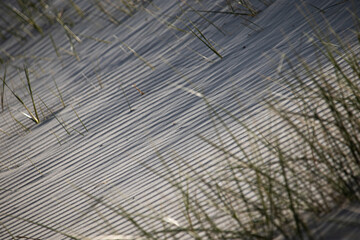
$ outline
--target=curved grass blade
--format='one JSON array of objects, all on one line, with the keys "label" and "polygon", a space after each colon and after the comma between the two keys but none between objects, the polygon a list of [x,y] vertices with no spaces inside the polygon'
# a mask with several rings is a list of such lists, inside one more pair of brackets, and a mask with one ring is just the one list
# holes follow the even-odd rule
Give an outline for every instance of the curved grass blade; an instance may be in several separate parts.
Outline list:
[{"label": "curved grass blade", "polygon": [[45,224],[44,224],[37,222],[31,220],[26,218],[14,216],[10,214],[6,216],[27,222],[35,225],[49,230],[53,232],[55,232],[69,238],[73,240],[81,240],[81,239],[74,236],[58,230]]}]

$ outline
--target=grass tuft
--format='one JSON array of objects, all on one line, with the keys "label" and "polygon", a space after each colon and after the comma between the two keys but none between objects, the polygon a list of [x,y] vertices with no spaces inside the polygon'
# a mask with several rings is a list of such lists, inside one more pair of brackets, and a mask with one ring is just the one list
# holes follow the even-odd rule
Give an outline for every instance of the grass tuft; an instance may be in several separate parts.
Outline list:
[{"label": "grass tuft", "polygon": [[28,82],[28,86],[34,109],[35,113],[35,116],[26,105],[22,99],[7,85],[6,81],[3,81],[3,83],[11,92],[22,105],[26,110],[28,114],[24,113],[22,114],[24,115],[33,121],[34,123],[38,124],[40,121],[37,114],[35,103],[34,101],[32,92],[29,78],[28,73],[28,71],[26,67],[24,67],[25,74]]}]

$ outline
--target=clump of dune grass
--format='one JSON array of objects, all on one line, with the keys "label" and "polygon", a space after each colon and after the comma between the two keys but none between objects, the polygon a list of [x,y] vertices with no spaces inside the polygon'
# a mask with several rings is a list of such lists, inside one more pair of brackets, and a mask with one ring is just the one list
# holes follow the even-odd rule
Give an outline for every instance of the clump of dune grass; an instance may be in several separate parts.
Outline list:
[{"label": "clump of dune grass", "polygon": [[[180,160],[177,165],[187,171],[186,181],[172,174],[173,170],[163,160],[163,166],[167,171],[169,177],[164,179],[176,189],[182,197],[182,213],[180,219],[153,217],[133,223],[139,229],[138,236],[147,239],[179,239],[183,238],[206,239],[272,239],[276,237],[286,239],[319,239],[320,235],[314,233],[313,224],[326,213],[341,204],[360,200],[360,101],[360,91],[359,42],[345,43],[329,25],[326,32],[322,30],[310,18],[309,23],[313,25],[313,32],[308,36],[318,54],[315,63],[310,64],[299,56],[296,62],[287,60],[286,71],[282,72],[278,79],[271,79],[283,89],[281,91],[267,97],[262,104],[267,117],[251,123],[238,118],[229,111],[204,98],[205,103],[210,111],[217,134],[215,139],[200,135],[201,139],[207,143],[221,155],[212,172],[201,172]],[[239,137],[228,124],[229,119],[237,123],[238,128],[244,129],[246,134]],[[146,220],[158,223],[154,229],[146,230]],[[121,208],[121,214],[133,222],[136,218]],[[354,32],[354,39],[358,37],[359,32]],[[219,131],[226,133],[226,137],[220,135]],[[151,170],[160,175],[156,168]]]},{"label": "clump of dune grass", "polygon": [[[214,118],[232,141],[231,147],[224,143],[218,135],[218,140],[200,136],[202,140],[222,153],[225,164],[215,172],[193,175],[191,180],[196,183],[197,194],[192,196],[180,181],[173,183],[184,197],[184,214],[188,215],[182,229],[165,229],[161,232],[185,232],[189,234],[196,234],[196,238],[213,239],[267,239],[277,237],[303,239],[316,239],[312,232],[310,217],[315,219],[340,204],[360,200],[360,121],[360,74],[358,44],[347,43],[329,26],[326,34],[310,19],[308,23],[313,24],[313,33],[308,36],[319,53],[316,64],[310,64],[299,56],[297,62],[287,61],[288,69],[275,82],[285,88],[282,92],[266,98],[267,117],[258,129],[255,124],[239,119],[229,111],[205,100]],[[247,137],[239,138],[225,122],[229,117],[247,132]],[[355,32],[352,39],[356,39],[359,33]],[[197,172],[193,168],[190,172]]]},{"label": "clump of dune grass", "polygon": [[[1,76],[1,90],[0,95],[2,112],[7,111],[10,117],[15,123],[19,127],[26,132],[30,132],[31,126],[23,119],[30,119],[34,124],[39,124],[50,118],[54,118],[66,133],[69,135],[74,131],[81,135],[85,135],[83,133],[72,126],[68,125],[55,111],[52,106],[48,106],[41,96],[34,92],[31,83],[29,69],[25,64],[22,70],[24,71],[26,82],[24,82],[19,71],[19,76],[27,93],[28,94],[18,94],[11,81],[7,81],[7,68],[4,63],[4,73],[2,78]],[[53,79],[56,91],[49,90],[55,97],[59,98],[61,105],[60,109],[64,109],[67,106],[63,98],[62,93],[54,78]],[[16,105],[12,106],[12,107],[4,105],[5,99],[9,100],[11,96],[15,98],[17,103],[19,103],[24,110],[20,110],[18,107],[14,108]],[[83,129],[87,132],[88,130],[85,125],[80,116],[73,106],[71,105],[74,115],[81,125]],[[14,114],[13,109],[20,113],[24,118],[19,117]],[[57,139],[59,143],[61,142],[55,132],[50,131]],[[2,130],[0,131],[9,135],[8,131],[0,129]],[[6,92],[11,93],[5,98]],[[31,100],[31,105],[27,103]],[[68,130],[72,128],[72,131]]]}]

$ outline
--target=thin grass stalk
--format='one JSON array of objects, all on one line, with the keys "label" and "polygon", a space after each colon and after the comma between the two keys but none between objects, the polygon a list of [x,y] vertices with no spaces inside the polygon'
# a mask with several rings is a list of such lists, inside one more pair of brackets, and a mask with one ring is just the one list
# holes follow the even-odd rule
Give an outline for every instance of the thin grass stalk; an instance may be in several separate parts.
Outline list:
[{"label": "thin grass stalk", "polygon": [[321,52],[322,56],[326,57],[326,58],[333,67],[334,65],[334,69],[340,73],[342,77],[342,80],[346,80],[345,81],[348,85],[358,102],[360,102],[360,97],[358,93],[353,90],[358,89],[358,86],[354,84],[354,83],[346,74],[343,70],[343,69],[334,55],[332,50],[328,47],[328,42],[322,39],[322,37],[319,33],[315,35],[319,38],[321,44],[325,47],[325,51],[319,44],[313,41],[314,46]]},{"label": "thin grass stalk", "polygon": [[96,88],[96,87],[88,78],[82,71],[81,73],[82,75],[89,84],[97,91],[99,90]]},{"label": "thin grass stalk", "polygon": [[150,15],[156,19],[157,21],[166,26],[170,29],[172,29],[180,32],[187,33],[187,31],[183,29],[177,27],[172,23],[162,19],[161,17],[157,16],[147,8],[144,8],[145,11]]},{"label": "thin grass stalk", "polygon": [[73,184],[68,181],[69,184],[78,191],[89,198],[90,199],[94,200],[97,203],[101,205],[115,213],[126,218],[127,219],[133,224],[136,229],[140,230],[142,234],[150,239],[156,240],[154,237],[141,227],[137,221],[130,215],[125,211],[125,209],[120,206],[114,207],[111,205],[106,203],[102,200],[98,198],[97,198],[89,193]]},{"label": "thin grass stalk", "polygon": [[61,102],[63,107],[65,108],[66,106],[62,96],[62,94],[54,78],[53,77],[54,84],[56,88]]},{"label": "thin grass stalk", "polygon": [[129,0],[131,1],[127,0],[121,0],[121,3],[127,8],[130,13],[132,13],[135,9],[135,5],[134,7],[133,1]]},{"label": "thin grass stalk", "polygon": [[[248,216],[251,222],[255,222],[253,217],[247,200],[243,192],[241,185],[240,185],[238,180],[234,177],[234,181],[238,190],[240,194],[240,199],[245,203],[245,207],[247,211]],[[244,232],[249,233],[250,233],[250,229],[249,231],[246,226],[242,223],[240,219],[237,215],[235,209],[231,206],[231,202],[229,202],[229,206],[225,206],[227,210],[229,215],[236,221],[240,228],[240,229],[244,229]],[[212,116],[211,119],[213,124],[213,128],[215,129],[217,137],[221,146],[224,146],[224,143],[221,138],[217,127],[216,126],[215,120],[213,115],[215,115],[215,119],[216,117],[216,113],[212,112],[210,108],[209,109],[208,107],[210,116]],[[236,174],[229,159],[229,155],[226,155],[228,168],[230,168],[233,177],[237,175]],[[217,182],[217,179],[213,179],[209,173],[212,182]],[[204,181],[203,183],[209,187],[211,189],[213,188]],[[242,173],[241,169],[237,170]],[[247,180],[246,182],[249,184]]]},{"label": "thin grass stalk", "polygon": [[[245,195],[243,188],[240,183],[238,179],[235,178],[234,181],[235,181],[239,196],[240,200],[241,198],[245,205],[245,211],[248,217],[252,223],[255,221],[255,217],[251,209],[249,208],[253,207],[252,203],[250,202],[249,201]],[[246,233],[249,233],[250,231],[246,226],[241,220],[241,219],[235,211],[232,214],[233,219],[235,219],[238,224],[240,228],[244,229],[245,234]],[[235,168],[229,164],[229,167],[233,176],[236,176],[236,173],[239,172],[241,173],[242,172],[242,168]]]},{"label": "thin grass stalk", "polygon": [[268,209],[263,191],[263,183],[262,178],[260,174],[256,173],[256,178],[257,192],[260,199],[260,201],[263,211],[262,210],[263,215],[265,218],[265,225],[269,230],[271,227],[271,217],[268,213]]},{"label": "thin grass stalk", "polygon": [[[249,202],[243,191],[240,181],[244,181],[247,185],[248,186],[252,186],[252,182],[251,181],[247,179],[246,175],[243,171],[241,167],[240,168],[234,168],[232,163],[228,160],[227,167],[228,168],[230,168],[232,173],[233,179],[228,179],[234,181],[235,183],[237,188],[235,189],[239,192],[234,192],[233,190],[224,188],[225,187],[217,187],[217,191],[221,189],[228,194],[229,194],[234,198],[239,199],[234,202],[239,202],[240,200],[244,202],[246,210],[246,214],[247,213],[251,223],[253,223],[256,221],[251,209],[250,210],[250,205],[253,207],[252,203]],[[240,229],[244,229],[245,234],[253,234],[245,225],[245,224],[241,222],[240,218],[237,215],[236,211],[232,206],[232,205],[231,201],[227,202],[226,201],[222,201],[230,216],[239,224]],[[238,173],[242,173],[240,174],[244,175],[244,179],[240,180],[235,177]],[[212,178],[210,174],[210,178],[212,182],[217,182],[217,179]],[[209,189],[212,189],[211,185],[210,185],[206,182],[203,183],[208,186]],[[257,228],[256,230],[254,226],[252,230],[253,231],[257,232]],[[251,189],[254,193],[257,189]],[[220,199],[223,197],[219,196],[218,198]],[[222,142],[221,145],[225,145]],[[249,162],[252,159],[248,159]],[[218,184],[215,185],[218,186]]]},{"label": "thin grass stalk", "polygon": [[[285,227],[281,225],[282,221],[281,216],[278,215],[281,214],[281,210],[279,211],[278,209],[279,207],[277,202],[276,201],[275,197],[278,197],[273,188],[273,186],[272,181],[266,181],[264,186],[266,186],[266,182],[270,186],[264,188],[265,193],[269,202],[270,214],[268,218],[268,219],[272,225],[269,225],[271,229],[273,225],[278,232],[278,233],[283,235],[286,239],[290,238],[290,237],[287,232],[282,228]],[[272,233],[272,228],[270,233],[274,234],[276,233]],[[271,172],[270,175],[271,177]]]},{"label": "thin grass stalk", "polygon": [[155,67],[150,64],[146,59],[139,54],[132,48],[118,38],[114,35],[115,38],[124,46],[134,54],[134,56],[135,56],[143,62],[150,68],[152,69],[150,70],[155,70]]},{"label": "thin grass stalk", "polygon": [[[309,160],[312,162],[308,164],[308,161],[306,161],[308,172],[309,170],[314,177],[315,175],[317,179],[322,180],[320,179],[325,179],[328,184],[333,185],[335,188],[337,184],[336,181],[333,180],[331,174],[329,177],[328,171],[323,171],[322,169],[318,168],[317,164],[316,157],[311,153],[313,161]],[[321,203],[317,205],[317,207],[320,211],[324,212],[329,208],[326,197],[324,195],[322,190],[317,191],[321,194],[322,204]],[[320,120],[320,123],[322,128],[323,134],[331,133],[327,129],[322,120]],[[317,142],[320,144],[319,142],[320,140],[316,138],[316,133],[314,129],[313,131],[313,138],[312,142]],[[314,184],[317,185],[317,189],[321,189],[322,188],[316,180],[315,180]],[[332,142],[328,143],[330,150],[333,146]],[[328,150],[323,147],[322,148],[324,152],[328,152]],[[330,166],[331,172],[334,169]],[[329,139],[333,139],[331,135]],[[335,145],[334,147],[338,146],[337,144],[333,144]],[[325,209],[322,205],[326,205]],[[315,170],[314,167],[314,163],[315,165]]]},{"label": "thin grass stalk", "polygon": [[33,96],[33,95],[30,82],[28,70],[26,66],[24,66],[24,69],[27,81],[29,91],[33,106],[34,111],[37,121],[38,124],[39,120],[39,119],[35,103]]},{"label": "thin grass stalk", "polygon": [[[85,135],[78,130],[72,126],[71,125],[67,125],[66,121],[60,116],[59,118],[60,118],[62,123],[64,127],[68,129],[69,128],[70,128],[74,131],[78,133],[78,134],[83,136]],[[71,131],[70,133],[72,133]]]},{"label": "thin grass stalk", "polygon": [[193,11],[197,14],[207,22],[213,26],[220,32],[225,36],[226,34],[217,26],[211,21],[198,11],[195,9],[189,4],[186,1],[182,0],[180,1],[187,6]]},{"label": "thin grass stalk", "polygon": [[[290,189],[289,181],[288,178],[287,173],[285,169],[285,161],[284,156],[282,152],[282,150],[278,149],[278,151],[279,157],[278,157],[281,168],[283,178],[285,182],[285,187],[286,191],[289,201],[289,206],[296,224],[297,235],[302,239],[304,239],[304,235],[303,230],[308,230],[306,224],[302,221],[300,216],[296,209],[293,197],[292,192]],[[306,236],[312,239],[314,239],[310,236]]]},{"label": "thin grass stalk", "polygon": [[62,121],[65,127],[68,126],[70,127],[68,128],[74,129],[72,130],[76,132],[80,135],[83,136],[85,135],[78,130],[72,126],[70,125],[66,125],[65,121],[62,119]]},{"label": "thin grass stalk", "polygon": [[[243,237],[247,236],[251,236],[257,239],[262,239],[263,237],[262,235],[258,233],[255,229],[251,229],[251,230],[247,228],[246,223],[242,222],[241,218],[237,213],[238,209],[236,209],[233,205],[234,201],[228,198],[233,197],[234,197],[235,194],[230,190],[226,189],[222,186],[219,186],[219,184],[215,184],[215,187],[218,193],[215,196],[217,201],[219,199],[222,205],[221,206],[217,206],[215,207],[221,208],[225,208],[225,214],[226,214],[236,221],[240,228],[237,228],[238,235]],[[239,201],[239,200],[244,201],[245,201],[246,197],[244,195],[244,199],[238,198],[240,199],[235,199],[235,203]],[[250,208],[247,213],[251,212]],[[254,221],[254,218],[250,219]],[[245,207],[249,207],[248,205]]]},{"label": "thin grass stalk", "polygon": [[4,98],[5,92],[6,78],[6,74],[7,68],[5,64],[4,67],[4,72],[2,80],[2,89],[0,99],[1,99],[1,103],[2,113],[4,110]]},{"label": "thin grass stalk", "polygon": [[[220,229],[216,222],[208,215],[207,211],[200,203],[201,200],[197,198],[195,196],[193,201],[196,209],[201,213],[197,214],[198,218],[197,219],[201,226],[201,228],[206,228],[205,224],[209,225],[209,226],[213,233],[208,232],[206,231],[205,233],[208,237],[209,239],[213,239],[212,236],[215,232],[216,236],[221,235],[220,239],[221,238],[224,239],[226,238],[222,230],[226,230],[224,229],[220,230]],[[224,200],[222,192],[219,191],[218,184],[216,183],[214,187],[209,184],[206,180],[200,177],[201,182],[209,189],[212,191],[210,192],[209,192],[201,186],[199,184],[197,187],[204,196],[211,202],[213,207],[214,207],[218,210],[220,210],[223,212],[222,206],[219,205],[217,200],[221,200],[220,201],[226,208],[226,201]],[[215,196],[211,196],[211,193],[215,194],[213,195]],[[236,231],[242,231],[238,229],[237,229]]]},{"label": "thin grass stalk", "polygon": [[86,17],[85,16],[85,14],[83,10],[72,0],[68,0],[71,5],[76,11],[78,15],[82,18]]},{"label": "thin grass stalk", "polygon": [[[24,115],[28,117],[30,119],[37,124],[39,123],[39,120],[33,115],[29,109],[18,95],[8,86],[6,82],[4,82],[5,84],[11,92],[16,98],[23,106],[27,111],[29,115],[25,114]],[[16,121],[18,122],[17,119]]]},{"label": "thin grass stalk", "polygon": [[0,132],[1,132],[5,134],[10,137],[11,135],[6,131],[0,128]]},{"label": "thin grass stalk", "polygon": [[97,207],[95,207],[95,210],[97,214],[104,223],[105,227],[107,227],[111,232],[111,234],[116,234],[116,229],[103,214],[99,211]]},{"label": "thin grass stalk", "polygon": [[195,217],[199,214],[196,213],[196,209],[195,209],[191,206],[193,201],[191,200],[190,199],[189,189],[188,180],[186,183],[186,190],[184,191],[180,186],[180,185],[177,186],[178,190],[181,189],[181,193],[184,199],[185,211],[185,216],[187,221],[189,225],[189,229],[187,231],[189,235],[196,239],[201,239],[197,232],[194,231],[194,225],[191,217],[191,213],[192,213],[196,216]]},{"label": "thin grass stalk", "polygon": [[3,227],[8,234],[8,236],[9,234],[11,238],[15,240],[17,239],[5,225],[4,223],[0,221],[1,226]]},{"label": "thin grass stalk", "polygon": [[[174,232],[184,232],[188,234],[196,239],[201,238],[195,230],[194,231],[195,227],[193,221],[191,217],[190,213],[197,214],[196,210],[191,206],[192,201],[193,202],[190,198],[189,189],[184,190],[180,184],[174,180],[177,178],[173,175],[173,171],[167,165],[161,154],[160,154],[158,150],[155,151],[160,161],[164,163],[163,165],[168,175],[170,174],[170,177],[166,177],[164,176],[165,179],[169,184],[180,192],[183,199],[183,203],[185,204],[185,210],[184,214],[189,224],[190,229],[187,227],[178,229],[178,230]],[[148,167],[149,170],[160,176],[161,176],[161,173],[156,169],[151,168],[153,167]],[[165,229],[165,230],[160,232],[171,232],[173,231],[169,229]]]},{"label": "thin grass stalk", "polygon": [[[222,56],[214,47],[210,42],[204,35],[200,30],[190,19],[185,16],[185,17],[187,20],[191,25],[197,32],[197,33],[190,27],[179,17],[177,16],[176,18],[184,24],[184,25],[190,32],[191,33],[202,42],[213,52],[221,59],[223,58]],[[183,9],[182,11],[184,11]]]},{"label": "thin grass stalk", "polygon": [[1,52],[5,54],[3,55],[7,55],[5,56],[12,61],[15,61],[16,59],[14,56],[9,53],[6,49],[2,48],[0,48]]},{"label": "thin grass stalk", "polygon": [[44,176],[43,174],[31,160],[27,155],[26,157],[34,167],[39,174],[39,175]]},{"label": "thin grass stalk", "polygon": [[77,53],[75,47],[75,46],[70,35],[67,33],[66,33],[70,44],[70,48],[71,48],[73,54],[77,60],[79,62],[80,62],[80,58]]},{"label": "thin grass stalk", "polygon": [[[358,140],[357,136],[350,134],[345,126],[348,121],[348,118],[350,118],[350,123],[352,128],[357,127],[352,122],[351,118],[352,114],[351,110],[347,107],[342,90],[338,91],[339,96],[332,95],[331,91],[332,87],[322,75],[320,75],[320,79],[324,81],[322,82],[326,88],[316,82],[318,80],[311,76],[310,77],[317,88],[320,89],[321,96],[320,97],[328,105],[333,117],[335,121],[333,124],[338,128],[338,132],[340,132],[340,137],[334,136],[329,137],[337,141],[338,142],[332,141],[333,145],[338,153],[345,157],[345,155],[338,145],[339,143],[348,145],[356,162],[357,160],[357,152]],[[341,66],[335,58],[332,52],[337,52],[338,56],[340,54],[335,48],[335,50],[326,42],[323,39],[321,42],[325,49],[322,53],[331,63],[335,67],[337,77],[336,76],[336,81],[341,88],[342,84],[341,81],[345,80],[349,87],[349,89],[355,90],[353,95],[358,97],[357,90],[358,92],[356,85],[353,84],[351,79],[347,77]],[[327,127],[324,126],[325,120],[318,117],[318,115],[314,115],[314,119],[319,120],[322,127],[328,133],[325,133],[331,135]],[[334,154],[329,155],[339,166],[334,169],[337,169],[343,171],[344,167],[343,163],[332,156]],[[348,115],[345,118],[345,115],[341,114],[341,109],[338,108],[339,104],[343,107]],[[347,172],[346,167],[344,174],[349,177],[354,178],[353,173]],[[313,71],[303,64],[303,68],[304,67],[308,73]],[[348,65],[355,65],[349,63],[349,59],[343,58]],[[351,67],[357,76],[356,68]],[[340,181],[347,186],[346,182]],[[343,175],[340,172],[336,175]],[[315,46],[319,48],[321,46],[317,45]],[[342,46],[343,50],[346,48]],[[330,167],[331,170],[334,167]],[[355,88],[351,87],[355,86]],[[351,166],[350,169],[351,172]]]},{"label": "thin grass stalk", "polygon": [[42,105],[39,105],[40,111],[42,115],[43,119],[46,119],[46,116],[41,106]]},{"label": "thin grass stalk", "polygon": [[61,140],[58,135],[54,132],[50,130],[49,129],[50,133],[52,133],[54,135],[58,142],[60,146],[62,145],[61,142]]},{"label": "thin grass stalk", "polygon": [[[330,140],[333,140],[329,143],[334,152],[341,157],[331,155],[331,159],[337,164],[340,164],[340,169],[343,169],[346,173],[345,175],[348,176],[355,177],[354,172],[351,166],[347,165],[346,169],[344,165],[344,160],[347,161],[348,157],[346,153],[343,150],[345,146],[346,149],[347,143],[342,141],[341,135],[340,133],[340,137],[333,135],[332,134],[333,130],[332,132],[327,126],[325,126],[322,120],[320,120],[321,125],[324,130],[324,134],[328,135]],[[350,174],[348,171],[347,173],[347,168],[350,172]],[[353,128],[351,129],[355,129],[357,128]]]},{"label": "thin grass stalk", "polygon": [[134,110],[132,109],[127,96],[125,93],[121,79],[120,81],[120,86],[122,90],[124,96],[126,100],[127,104],[129,108],[129,111],[131,112]]},{"label": "thin grass stalk", "polygon": [[213,239],[213,237],[220,235],[221,240],[222,239],[226,239],[225,235],[226,236],[224,231],[227,231],[224,229],[220,229],[216,223],[214,222],[213,218],[208,215],[207,212],[199,202],[199,200],[195,199],[194,204],[196,208],[199,212],[200,210],[200,214],[196,214],[198,221],[201,224],[201,228],[207,229],[203,225],[204,222],[210,225],[208,227],[210,231],[206,231],[205,229],[205,234],[209,237],[207,238]]},{"label": "thin grass stalk", "polygon": [[88,130],[85,125],[81,119],[73,106],[72,104],[71,106],[79,121],[83,127],[86,131],[87,133],[88,131]]},{"label": "thin grass stalk", "polygon": [[98,71],[101,71],[99,65],[99,61],[97,57],[97,66],[98,70],[96,71],[94,68],[94,72],[98,81],[98,83],[100,87],[101,90],[103,87],[102,81],[100,75],[99,76]]},{"label": "thin grass stalk", "polygon": [[[279,232],[280,233],[287,238],[289,238],[289,237],[286,232],[282,229],[284,227],[279,225],[276,221],[276,220],[275,216],[272,217],[267,213],[265,205],[266,206],[264,200],[262,204],[264,208],[260,208],[258,202],[250,202],[250,199],[247,199],[243,193],[241,185],[236,189],[240,191],[240,199],[246,203],[247,212],[250,216],[251,222],[255,221],[254,217],[251,214],[252,211],[248,208],[251,206],[252,207],[257,211],[258,211],[261,216],[265,217],[269,227],[271,228],[269,224],[271,223]],[[259,192],[260,198],[264,199],[263,191],[267,194],[270,200],[270,202],[274,202],[273,197],[276,195],[272,196],[268,193],[272,191],[266,191],[262,184],[258,184],[257,187],[252,182],[245,180],[248,185],[249,186],[253,186],[253,184],[255,189],[250,190],[253,192]],[[261,231],[257,226],[253,226],[253,231],[257,232]],[[260,232],[264,237],[269,235],[263,232]],[[257,175],[259,179],[261,176],[259,173],[255,172],[255,175]],[[231,194],[235,195],[239,193],[232,193]],[[271,181],[267,180],[265,182],[270,182],[271,184]],[[274,206],[278,208],[277,204],[272,206]],[[237,171],[241,171],[240,169]],[[251,161],[251,159],[248,160]],[[235,175],[235,173],[232,174]]]},{"label": "thin grass stalk", "polygon": [[50,39],[53,47],[58,58],[60,58],[61,57],[57,46],[56,45],[56,44],[50,32],[49,37]]},{"label": "thin grass stalk", "polygon": [[47,225],[49,224],[44,224],[22,217],[15,216],[15,215],[8,214],[5,216],[11,217],[11,218],[19,220],[24,221],[31,224],[44,228],[56,233],[61,234],[61,235],[69,238],[73,240],[81,240],[81,239],[74,236],[61,231],[54,228]]},{"label": "thin grass stalk", "polygon": [[193,231],[194,228],[190,214],[191,205],[190,207],[190,205],[191,203],[189,199],[189,191],[188,180],[186,183],[186,189],[182,195],[183,196],[183,200],[185,208],[185,212],[184,214],[188,223],[190,228],[190,232],[191,234],[194,238],[198,238],[199,236],[195,233]]},{"label": "thin grass stalk", "polygon": [[127,1],[125,1],[121,0],[122,4],[126,7],[121,7],[117,5],[119,4],[115,4],[110,0],[106,0],[106,2],[119,11],[127,15],[127,16],[131,16],[133,15],[132,12],[133,11],[131,7],[132,6],[128,6]]},{"label": "thin grass stalk", "polygon": [[[167,177],[166,179],[169,183],[179,191],[183,197],[185,206],[185,211],[184,215],[187,216],[187,220],[190,225],[190,228],[184,228],[180,231],[185,231],[196,239],[201,239],[200,235],[198,235],[199,231],[194,229],[200,229],[195,227],[195,225],[201,225],[202,232],[208,235],[207,229],[204,225],[204,223],[200,220],[202,219],[201,214],[207,214],[202,211],[198,212],[198,208],[196,207],[192,207],[192,203],[196,202],[197,201],[196,197],[190,196],[189,191],[189,189],[185,190],[183,188],[180,183],[176,182],[170,179],[175,179],[173,175],[169,178]],[[190,213],[195,217],[197,221],[194,224],[192,220],[191,221]],[[168,173],[169,173],[173,172],[167,166],[165,162],[164,163],[165,169],[166,169]],[[161,155],[157,150],[156,152],[161,161],[164,161]],[[153,169],[149,169],[155,172],[156,174],[160,174],[157,170]],[[194,169],[189,171],[194,172]],[[186,167],[189,168],[189,166]],[[163,230],[166,231],[168,230]]]},{"label": "thin grass stalk", "polygon": [[121,24],[114,16],[109,13],[101,3],[99,0],[95,0],[96,5],[101,12],[102,12],[107,16],[110,21],[116,25],[120,25]]},{"label": "thin grass stalk", "polygon": [[70,28],[58,17],[56,17],[57,22],[63,27],[67,35],[72,37],[79,43],[81,43],[82,42],[80,38],[70,30]]},{"label": "thin grass stalk", "polygon": [[[218,210],[222,212],[224,212],[224,211],[223,207],[222,207],[216,203],[218,199],[222,199],[223,198],[220,192],[219,191],[220,188],[216,188],[214,189],[212,185],[207,181],[203,178],[201,176],[195,175],[196,179],[200,180],[200,183],[204,184],[211,192],[209,192],[204,189],[200,186],[196,186],[200,189],[201,193],[205,195],[207,199],[213,203],[212,205]],[[238,223],[240,227],[237,231],[242,234],[254,235],[255,236],[257,234],[251,233],[251,231],[245,228],[247,227],[241,223],[240,219],[236,217],[236,214],[234,209],[228,206],[232,203],[230,201],[227,205],[226,201],[221,201],[224,206],[227,209],[226,213],[234,218]],[[213,178],[211,174],[210,173],[205,176],[208,178],[210,178],[210,182],[217,182],[217,179]],[[193,172],[195,172],[195,170],[190,166],[186,165],[186,168]],[[204,227],[202,221],[199,220],[201,225],[203,229]],[[191,202],[196,202],[197,200],[196,199]],[[210,195],[214,193],[214,197]],[[215,186],[219,186],[216,183]],[[198,207],[194,208],[198,210]],[[181,188],[180,186],[180,191],[182,191]],[[244,229],[245,230],[240,230],[240,229]],[[225,191],[225,189],[222,190]]]},{"label": "thin grass stalk", "polygon": [[51,114],[52,115],[53,115],[60,125],[61,125],[68,135],[70,135],[70,133],[67,129],[65,125],[61,122],[60,121],[58,118],[52,111],[39,96],[37,96],[43,104]]},{"label": "thin grass stalk", "polygon": [[247,13],[236,12],[228,11],[219,11],[203,10],[195,10],[199,12],[209,13],[220,14],[229,15],[244,16],[249,16],[249,14]]}]

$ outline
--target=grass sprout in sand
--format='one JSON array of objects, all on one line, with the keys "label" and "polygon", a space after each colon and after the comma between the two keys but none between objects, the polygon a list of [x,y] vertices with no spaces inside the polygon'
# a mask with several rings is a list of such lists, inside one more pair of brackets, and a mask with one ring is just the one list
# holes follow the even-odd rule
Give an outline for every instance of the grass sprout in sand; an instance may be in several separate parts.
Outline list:
[{"label": "grass sprout in sand", "polygon": [[30,119],[37,124],[41,121],[40,120],[38,116],[34,99],[31,87],[28,70],[27,67],[24,67],[24,71],[26,76],[28,87],[28,88],[32,102],[34,111],[34,115],[31,111],[25,104],[23,100],[10,88],[6,82],[5,77],[6,74],[4,74],[3,84],[6,86],[26,110],[28,112],[26,113],[22,112],[23,115]]}]

